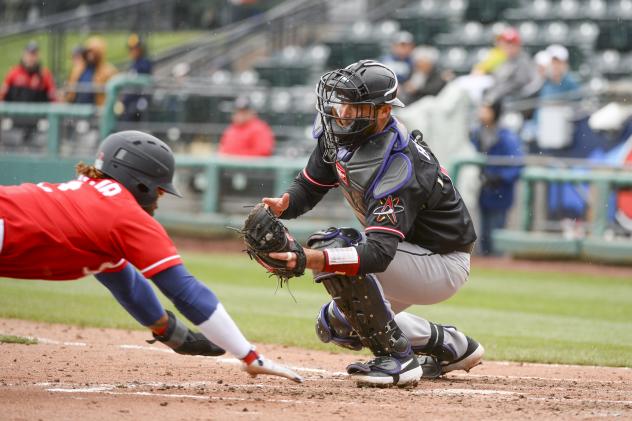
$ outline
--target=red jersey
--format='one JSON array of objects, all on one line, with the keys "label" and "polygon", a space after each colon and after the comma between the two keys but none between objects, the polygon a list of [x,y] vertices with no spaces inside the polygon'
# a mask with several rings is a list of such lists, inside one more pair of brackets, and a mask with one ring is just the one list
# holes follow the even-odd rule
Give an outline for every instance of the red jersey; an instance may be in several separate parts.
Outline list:
[{"label": "red jersey", "polygon": [[0,186],[0,276],[25,279],[69,280],[100,272],[121,270],[129,261],[145,276],[149,278],[163,270],[182,263],[175,247],[162,226],[139,206],[132,194],[120,184],[110,179],[91,179],[82,176],[75,180],[59,184],[43,183],[14,186]]},{"label": "red jersey", "polygon": [[55,101],[55,84],[52,76],[49,70],[45,68],[35,71],[29,71],[21,64],[11,69],[0,88],[0,101],[29,102],[44,102]]},{"label": "red jersey", "polygon": [[262,120],[256,117],[242,124],[230,124],[221,137],[218,152],[221,154],[243,156],[269,156],[273,153],[275,141],[273,133],[270,127]]}]

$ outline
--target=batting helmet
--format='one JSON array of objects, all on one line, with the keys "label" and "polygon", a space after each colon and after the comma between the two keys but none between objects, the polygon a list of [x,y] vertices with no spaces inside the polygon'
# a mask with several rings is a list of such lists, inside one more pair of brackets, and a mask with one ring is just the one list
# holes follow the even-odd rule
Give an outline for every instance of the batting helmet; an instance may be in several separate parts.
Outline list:
[{"label": "batting helmet", "polygon": [[371,134],[377,123],[376,107],[386,104],[401,107],[405,106],[397,97],[398,85],[395,73],[383,64],[373,60],[361,60],[346,67],[325,73],[320,79],[316,90],[317,98],[317,106],[325,136],[326,155],[333,155],[335,159],[335,151],[341,147],[353,148],[359,145],[367,136]]},{"label": "batting helmet", "polygon": [[176,196],[182,197],[173,184],[173,178],[175,167],[174,157],[169,146],[159,139],[149,134],[138,131],[121,131],[110,135],[104,139],[99,148],[95,162],[95,167],[106,175],[119,182],[129,190],[141,206],[149,206],[156,202],[159,189]]}]

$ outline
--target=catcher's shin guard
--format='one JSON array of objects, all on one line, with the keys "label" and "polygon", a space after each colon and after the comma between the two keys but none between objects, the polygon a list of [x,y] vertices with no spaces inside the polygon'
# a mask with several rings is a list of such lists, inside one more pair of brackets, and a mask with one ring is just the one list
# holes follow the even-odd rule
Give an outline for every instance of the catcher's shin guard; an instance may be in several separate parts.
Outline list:
[{"label": "catcher's shin guard", "polygon": [[367,347],[377,356],[392,356],[398,358],[408,356],[412,352],[410,343],[397,325],[385,303],[377,280],[374,275],[354,276],[350,277],[325,273],[316,275],[316,281],[322,283],[333,298],[336,305],[359,336],[360,342]]},{"label": "catcher's shin guard", "polygon": [[159,341],[170,347],[177,353],[185,355],[219,356],[225,354],[225,350],[210,341],[201,333],[192,331],[185,325],[175,317],[173,313],[167,310],[168,320],[168,325],[167,330],[164,335],[159,335],[153,334],[155,340],[148,340],[147,343],[154,343]]},{"label": "catcher's shin guard", "polygon": [[362,349],[362,344],[357,334],[346,320],[343,315],[337,307],[334,301],[332,301],[323,305],[320,311],[316,323],[316,333],[320,340],[325,343],[332,342],[337,345],[352,350],[357,351]]},{"label": "catcher's shin guard", "polygon": [[[411,346],[408,340],[394,321],[392,312],[386,306],[378,281],[374,275],[347,276],[328,273],[315,273],[314,278],[316,282],[322,282],[333,299],[336,306],[353,329],[358,334],[361,344],[369,348],[377,356],[390,356],[401,358],[408,356],[412,353]],[[308,247],[319,249],[354,246],[360,242],[361,236],[357,230],[350,228],[331,228],[325,231],[320,231],[312,235],[308,241]]]}]

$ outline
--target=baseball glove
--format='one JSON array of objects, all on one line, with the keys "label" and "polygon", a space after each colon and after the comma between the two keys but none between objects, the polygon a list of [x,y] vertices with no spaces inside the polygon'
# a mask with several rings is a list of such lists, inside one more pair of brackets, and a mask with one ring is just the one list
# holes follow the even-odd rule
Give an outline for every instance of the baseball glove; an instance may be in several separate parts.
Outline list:
[{"label": "baseball glove", "polygon": [[[248,216],[241,231],[243,235],[247,253],[269,272],[276,276],[282,281],[286,281],[290,278],[303,275],[306,264],[305,252],[300,244],[292,238],[287,229],[279,219],[263,204],[258,204],[252,210]],[[296,255],[296,266],[291,269],[287,267],[287,261],[274,259],[268,255],[273,252],[290,252]]]}]

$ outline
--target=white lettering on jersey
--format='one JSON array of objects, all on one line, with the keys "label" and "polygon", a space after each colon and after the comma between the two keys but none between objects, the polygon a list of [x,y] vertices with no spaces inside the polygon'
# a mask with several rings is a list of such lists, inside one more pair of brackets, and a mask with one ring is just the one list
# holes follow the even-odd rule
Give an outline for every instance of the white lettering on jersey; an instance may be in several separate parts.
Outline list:
[{"label": "white lettering on jersey", "polygon": [[95,185],[94,184],[95,189],[100,192],[103,196],[110,197],[119,194],[122,190],[119,184],[111,181],[112,180],[104,180]]},{"label": "white lettering on jersey", "polygon": [[[111,180],[102,180],[97,183],[93,180],[89,180],[86,176],[79,176],[77,180],[73,180],[68,182],[59,184],[56,188],[61,191],[72,191],[77,190],[83,186],[86,181],[91,186],[92,186],[100,193],[104,196],[109,197],[119,194],[122,190],[121,186],[117,183]],[[52,193],[54,190],[50,187],[41,182],[36,185],[47,193]]]},{"label": "white lettering on jersey", "polygon": [[416,142],[413,142],[418,151],[429,160],[431,160],[431,158],[425,148],[424,148]]},{"label": "white lettering on jersey", "polygon": [[37,184],[37,188],[38,187],[44,191],[48,193],[52,193],[53,191],[53,189],[47,186],[42,182],[41,182]]},{"label": "white lettering on jersey", "polygon": [[83,182],[78,180],[75,180],[60,184],[56,187],[61,191],[78,190],[83,184]]}]

